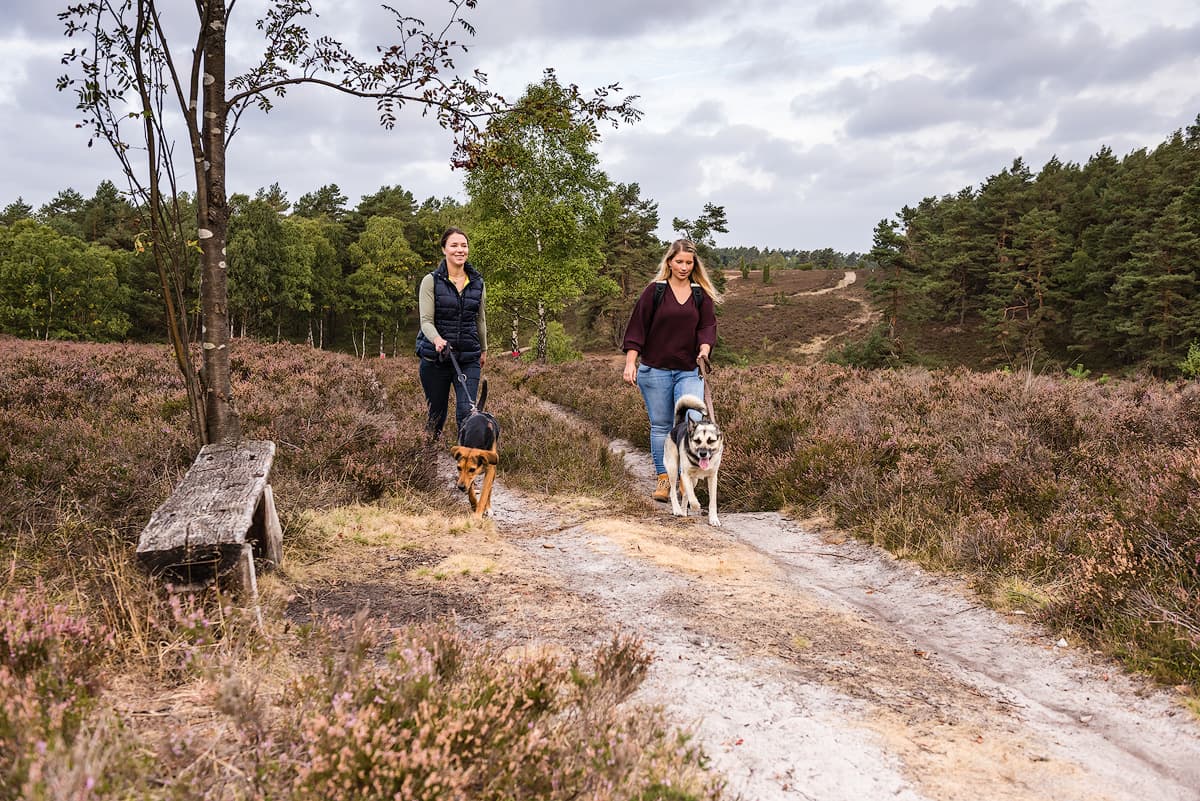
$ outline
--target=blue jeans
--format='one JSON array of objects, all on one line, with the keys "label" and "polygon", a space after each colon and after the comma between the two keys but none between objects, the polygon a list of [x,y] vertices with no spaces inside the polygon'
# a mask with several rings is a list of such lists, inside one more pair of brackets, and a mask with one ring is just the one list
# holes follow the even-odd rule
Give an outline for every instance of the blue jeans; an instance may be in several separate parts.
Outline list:
[{"label": "blue jeans", "polygon": [[477,396],[481,370],[479,362],[460,364],[466,377],[467,389],[463,389],[462,382],[458,381],[457,374],[449,359],[440,362],[420,358],[419,377],[428,403],[428,417],[426,431],[432,435],[437,436],[441,434],[447,417],[450,387],[454,387],[456,406],[456,423],[460,426],[470,411],[472,403]]},{"label": "blue jeans", "polygon": [[[704,385],[698,369],[686,370],[669,370],[640,365],[637,372],[637,384],[643,396],[650,423],[650,445],[656,473],[661,475],[666,472],[663,454],[665,441],[674,424],[674,407],[679,398],[689,393],[703,399]],[[699,420],[699,413],[689,410],[689,416]]]}]

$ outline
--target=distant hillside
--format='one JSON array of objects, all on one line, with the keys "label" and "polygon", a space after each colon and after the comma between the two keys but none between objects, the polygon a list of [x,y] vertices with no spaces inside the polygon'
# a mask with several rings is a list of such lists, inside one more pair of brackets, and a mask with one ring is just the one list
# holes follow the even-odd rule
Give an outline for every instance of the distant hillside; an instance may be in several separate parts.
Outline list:
[{"label": "distant hillside", "polygon": [[[882,313],[872,306],[868,284],[877,274],[870,268],[841,270],[772,270],[769,283],[763,284],[761,271],[751,271],[744,280],[739,270],[724,270],[725,286],[724,301],[718,309],[719,340],[716,355],[717,363],[754,364],[768,362],[812,364],[840,354],[846,347],[859,348],[882,329]],[[933,368],[964,366],[973,369],[992,369],[1006,362],[995,345],[996,337],[977,319],[958,324],[929,321],[901,320],[899,330],[903,361]],[[583,341],[577,317],[569,311],[564,317],[568,333],[589,352],[612,353],[616,347],[608,342]]]},{"label": "distant hillside", "polygon": [[763,283],[761,271],[751,271],[744,280],[738,270],[725,271],[726,288],[725,300],[719,311],[719,349],[721,359],[750,363],[773,360],[809,363],[820,360],[829,348],[846,339],[865,336],[876,316],[871,313],[861,272],[853,270],[780,270],[771,272],[769,283]]}]

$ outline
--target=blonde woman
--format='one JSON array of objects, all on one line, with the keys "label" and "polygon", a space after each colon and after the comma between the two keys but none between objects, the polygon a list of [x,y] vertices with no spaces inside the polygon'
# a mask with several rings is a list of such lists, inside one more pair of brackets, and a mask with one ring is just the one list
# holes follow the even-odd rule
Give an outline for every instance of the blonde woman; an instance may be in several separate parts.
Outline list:
[{"label": "blonde woman", "polygon": [[698,369],[699,360],[708,358],[716,341],[715,304],[721,301],[692,241],[681,239],[671,244],[660,264],[657,276],[640,295],[627,326],[622,347],[626,354],[623,381],[641,390],[649,419],[651,451],[657,475],[654,499],[663,502],[668,501],[669,481],[663,461],[664,442],[672,426],[676,401],[686,393],[703,397],[703,382]]}]

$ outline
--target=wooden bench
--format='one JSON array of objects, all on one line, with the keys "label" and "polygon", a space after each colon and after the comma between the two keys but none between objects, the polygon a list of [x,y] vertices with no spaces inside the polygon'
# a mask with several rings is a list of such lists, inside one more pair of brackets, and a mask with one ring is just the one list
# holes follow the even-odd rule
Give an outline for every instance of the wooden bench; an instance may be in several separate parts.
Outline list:
[{"label": "wooden bench", "polygon": [[234,586],[256,598],[255,560],[266,569],[279,565],[282,557],[282,533],[268,479],[275,453],[275,444],[269,440],[205,445],[171,496],[156,509],[140,536],[136,553],[142,565],[152,572],[188,584],[202,583],[229,576]]}]

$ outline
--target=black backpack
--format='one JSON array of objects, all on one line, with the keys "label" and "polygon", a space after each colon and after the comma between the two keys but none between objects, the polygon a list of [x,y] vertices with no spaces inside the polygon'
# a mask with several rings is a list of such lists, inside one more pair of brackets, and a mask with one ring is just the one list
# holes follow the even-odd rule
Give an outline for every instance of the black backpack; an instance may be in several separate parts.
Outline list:
[{"label": "black backpack", "polygon": [[[652,322],[655,314],[662,301],[668,286],[668,282],[664,280],[655,281],[655,292],[653,300],[650,321]],[[698,312],[701,308],[704,291],[700,284],[692,282],[691,287],[693,300]]]}]

